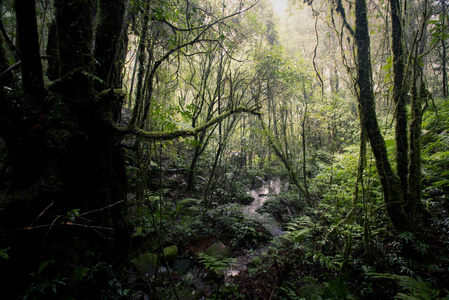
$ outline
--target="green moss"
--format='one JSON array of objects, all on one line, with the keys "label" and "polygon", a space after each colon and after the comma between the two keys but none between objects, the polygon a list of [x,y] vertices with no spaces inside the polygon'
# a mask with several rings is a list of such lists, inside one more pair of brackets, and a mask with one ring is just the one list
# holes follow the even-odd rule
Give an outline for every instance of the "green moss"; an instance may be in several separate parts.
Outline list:
[{"label": "green moss", "polygon": [[210,256],[216,258],[224,258],[229,257],[230,253],[226,246],[221,242],[217,242],[205,250],[205,253]]},{"label": "green moss", "polygon": [[156,271],[159,265],[158,257],[156,254],[152,253],[143,253],[138,257],[134,259],[133,259],[132,263],[139,273],[143,275],[147,274],[151,274]]},{"label": "green moss", "polygon": [[165,247],[163,250],[163,255],[167,262],[170,264],[175,262],[178,254],[178,249],[176,245],[172,245],[174,246]]}]

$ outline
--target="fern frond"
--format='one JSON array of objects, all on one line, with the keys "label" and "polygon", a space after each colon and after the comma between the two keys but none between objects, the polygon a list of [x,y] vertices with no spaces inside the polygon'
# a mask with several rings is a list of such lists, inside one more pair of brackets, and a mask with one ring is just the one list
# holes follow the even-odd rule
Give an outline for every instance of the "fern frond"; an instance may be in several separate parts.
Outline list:
[{"label": "fern frond", "polygon": [[314,227],[314,224],[309,216],[303,216],[301,217],[296,219],[286,225],[286,230],[287,230],[286,234],[282,236],[284,238],[290,241],[295,242],[300,242],[306,238],[309,237]]},{"label": "fern frond", "polygon": [[205,253],[199,253],[197,254],[200,259],[199,262],[203,264],[206,268],[206,269],[217,272],[224,270],[237,263],[237,260],[234,258],[220,258],[214,257]]},{"label": "fern frond", "polygon": [[402,289],[406,291],[406,293],[398,293],[395,298],[397,299],[418,300],[430,300],[438,298],[439,291],[434,289],[432,285],[428,282],[423,281],[420,277],[415,278],[410,276],[399,275],[388,273],[366,273],[373,278],[386,279],[390,279],[395,281]]}]

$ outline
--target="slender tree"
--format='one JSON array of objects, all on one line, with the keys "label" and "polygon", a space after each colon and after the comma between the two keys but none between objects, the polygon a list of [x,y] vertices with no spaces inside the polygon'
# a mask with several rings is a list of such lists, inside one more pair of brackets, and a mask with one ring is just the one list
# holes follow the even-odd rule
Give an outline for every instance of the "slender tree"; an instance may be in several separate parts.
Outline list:
[{"label": "slender tree", "polygon": [[400,0],[390,0],[390,11],[392,22],[391,41],[393,57],[393,96],[395,111],[395,132],[396,150],[397,174],[401,181],[404,201],[407,189],[408,159],[407,121],[406,102],[406,91],[404,74],[405,56],[403,48],[403,41],[401,9]]},{"label": "slender tree", "polygon": [[400,230],[405,230],[409,228],[407,219],[402,209],[402,187],[398,179],[393,172],[388,158],[386,146],[380,130],[376,114],[372,81],[372,70],[370,52],[370,40],[368,26],[368,22],[366,0],[357,0],[355,3],[355,25],[354,36],[356,47],[356,61],[357,71],[356,86],[358,103],[360,107],[360,120],[363,127],[366,131],[375,159],[382,187],[384,199],[388,213],[395,227]]}]

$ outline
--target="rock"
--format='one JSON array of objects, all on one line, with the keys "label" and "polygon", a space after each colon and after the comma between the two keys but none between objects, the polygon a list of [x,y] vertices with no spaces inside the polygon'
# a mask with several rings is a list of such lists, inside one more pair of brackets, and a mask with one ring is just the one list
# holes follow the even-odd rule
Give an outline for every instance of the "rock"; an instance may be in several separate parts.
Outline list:
[{"label": "rock", "polygon": [[178,249],[176,245],[172,245],[174,246],[165,247],[163,250],[163,255],[167,262],[167,263],[172,265],[176,260],[178,253]]},{"label": "rock", "polygon": [[143,228],[141,227],[137,227],[136,226],[135,231],[132,235],[131,237],[140,237],[144,236],[143,232]]},{"label": "rock", "polygon": [[254,188],[252,189],[257,189],[261,187],[262,187],[265,182],[264,179],[259,176],[255,176],[257,177],[254,177],[252,187]]},{"label": "rock", "polygon": [[182,275],[187,273],[191,266],[192,262],[190,259],[187,258],[177,259],[174,265],[173,270],[177,272]]},{"label": "rock", "polygon": [[216,243],[215,243],[205,250],[205,253],[215,258],[224,258],[229,257],[230,253],[226,246],[221,242],[220,241]]},{"label": "rock", "polygon": [[247,205],[251,204],[254,200],[254,198],[252,196],[248,195],[244,196],[243,196],[239,198],[239,203],[243,205]]},{"label": "rock", "polygon": [[159,265],[158,258],[157,254],[151,253],[144,253],[139,256],[140,257],[134,258],[132,262],[135,267],[140,274],[143,275],[149,274],[150,275],[154,273],[157,269]]}]

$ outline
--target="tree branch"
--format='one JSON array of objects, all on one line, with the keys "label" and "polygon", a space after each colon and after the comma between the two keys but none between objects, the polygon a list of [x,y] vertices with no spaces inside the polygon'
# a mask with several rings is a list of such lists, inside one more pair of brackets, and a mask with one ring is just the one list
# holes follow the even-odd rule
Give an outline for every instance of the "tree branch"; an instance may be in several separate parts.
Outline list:
[{"label": "tree branch", "polygon": [[[147,118],[147,113],[151,104],[152,89],[153,81],[155,73],[161,64],[170,57],[170,55],[179,50],[188,46],[201,42],[217,42],[221,44],[219,40],[211,39],[201,39],[202,36],[211,28],[218,23],[235,16],[243,13],[247,11],[256,5],[260,1],[258,0],[253,4],[244,10],[240,10],[234,13],[219,19],[207,25],[194,28],[201,30],[194,39],[188,42],[182,44],[170,50],[158,60],[155,62],[153,67],[148,77],[149,86],[149,90],[147,98],[145,101],[142,120],[141,125],[143,125]],[[193,28],[184,30],[176,27],[165,20],[158,20],[170,26],[173,30],[184,31],[193,31]],[[143,103],[137,102],[135,109],[137,113]],[[134,125],[133,122],[131,122],[131,125]],[[135,121],[135,118],[132,119]]]},{"label": "tree branch", "polygon": [[158,19],[153,17],[151,20],[153,21],[157,21],[165,24],[169,26],[173,31],[188,32],[196,30],[205,29],[203,32],[218,23],[235,16],[239,14],[241,14],[247,11],[256,5],[259,1],[259,0],[256,1],[256,2],[247,8],[243,10],[240,10],[232,14],[219,19],[209,24],[191,28],[180,28],[170,23],[164,18]]},{"label": "tree branch", "polygon": [[337,0],[336,12],[339,13],[342,19],[342,21],[344,25],[347,29],[351,35],[352,36],[354,36],[354,31],[353,29],[347,21],[345,10],[342,4],[341,0]]},{"label": "tree branch", "polygon": [[121,128],[114,124],[119,133],[125,135],[135,135],[145,139],[166,140],[175,139],[173,138],[182,137],[193,136],[207,129],[217,123],[223,120],[233,114],[243,112],[252,114],[257,115],[261,115],[257,108],[253,109],[242,106],[239,106],[235,108],[227,111],[213,118],[199,126],[191,129],[186,129],[170,131],[146,131],[142,129],[135,125],[131,125],[126,128]]}]

